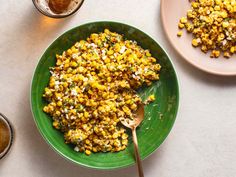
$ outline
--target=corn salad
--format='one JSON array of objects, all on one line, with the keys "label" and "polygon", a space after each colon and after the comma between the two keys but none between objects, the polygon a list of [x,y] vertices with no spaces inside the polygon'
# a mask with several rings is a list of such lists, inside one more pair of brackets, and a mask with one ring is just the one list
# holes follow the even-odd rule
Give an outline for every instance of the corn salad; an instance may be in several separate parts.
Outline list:
[{"label": "corn salad", "polygon": [[[143,49],[134,41],[128,40],[124,40],[122,35],[110,31],[106,28],[103,33],[95,34],[91,34],[87,40],[82,40],[60,55],[56,55],[56,66],[50,69],[51,75],[48,87],[46,87],[43,96],[49,103],[42,109],[52,117],[54,127],[64,133],[65,142],[75,144],[75,150],[89,155],[93,152],[114,152],[123,150],[127,147],[128,141],[128,136],[125,130],[119,122],[124,118],[132,119],[133,112],[137,111],[137,105],[142,102],[141,98],[134,91],[144,84],[149,85],[155,80],[159,79],[159,72],[161,67],[151,55],[149,51]],[[155,99],[152,94],[151,101]]]},{"label": "corn salad", "polygon": [[[193,34],[192,46],[196,47],[200,47],[203,52],[206,53],[209,51],[212,51],[210,57],[214,58],[218,58],[222,53],[224,57],[229,58],[236,53],[236,0],[196,0],[191,2],[191,9],[187,11],[187,17],[182,17],[179,22],[178,27],[181,29],[185,28],[189,32]],[[177,36],[181,37],[180,32],[178,32]]]}]

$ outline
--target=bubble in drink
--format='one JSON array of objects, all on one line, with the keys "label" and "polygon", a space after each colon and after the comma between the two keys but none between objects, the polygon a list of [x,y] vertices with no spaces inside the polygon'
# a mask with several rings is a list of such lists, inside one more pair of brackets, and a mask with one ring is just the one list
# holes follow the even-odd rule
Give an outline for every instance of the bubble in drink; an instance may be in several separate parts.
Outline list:
[{"label": "bubble in drink", "polygon": [[49,6],[52,11],[59,14],[60,13],[64,12],[68,7],[70,5],[71,1],[72,0],[49,0]]}]

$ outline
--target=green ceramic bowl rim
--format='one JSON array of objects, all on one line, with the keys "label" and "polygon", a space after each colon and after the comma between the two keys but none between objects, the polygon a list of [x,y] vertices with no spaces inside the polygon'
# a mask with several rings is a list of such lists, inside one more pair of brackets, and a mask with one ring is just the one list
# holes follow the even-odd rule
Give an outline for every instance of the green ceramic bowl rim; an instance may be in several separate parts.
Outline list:
[{"label": "green ceramic bowl rim", "polygon": [[117,24],[120,25],[124,25],[132,28],[142,33],[153,40],[155,44],[157,44],[163,51],[167,57],[173,69],[174,76],[176,81],[176,110],[174,113],[174,118],[170,128],[166,135],[162,139],[160,144],[152,151],[147,155],[145,157],[141,158],[143,160],[147,158],[153,154],[163,143],[167,138],[174,125],[177,116],[179,105],[179,91],[178,78],[173,64],[170,57],[164,48],[157,42],[151,36],[135,27],[124,23],[111,21],[96,21],[94,22],[90,22],[77,26],[65,31],[50,44],[42,55],[38,61],[36,66],[34,70],[34,73],[32,77],[30,89],[30,106],[34,121],[41,135],[48,145],[56,152],[65,159],[78,165],[89,168],[100,170],[109,170],[125,168],[131,166],[135,164],[135,162],[126,165],[122,165],[115,167],[98,167],[86,164],[76,161],[65,155],[52,144],[44,134],[36,120],[32,105],[33,98],[32,93],[32,89],[33,83],[35,79],[35,74],[42,61],[42,58],[47,51],[51,49],[49,48],[61,37],[67,33],[76,29],[80,27],[89,25],[90,24],[109,23]]}]

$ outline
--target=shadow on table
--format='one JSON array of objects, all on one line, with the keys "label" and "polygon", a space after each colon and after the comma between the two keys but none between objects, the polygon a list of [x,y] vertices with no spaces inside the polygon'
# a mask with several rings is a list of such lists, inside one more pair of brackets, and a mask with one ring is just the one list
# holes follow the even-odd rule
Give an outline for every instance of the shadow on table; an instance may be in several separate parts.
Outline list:
[{"label": "shadow on table", "polygon": [[25,34],[29,34],[33,33],[37,34],[46,35],[43,37],[47,37],[51,33],[59,32],[57,31],[61,28],[62,30],[62,26],[66,25],[71,19],[72,21],[73,16],[68,17],[66,18],[56,19],[47,17],[38,12],[36,9],[32,8],[27,12],[29,14],[25,14],[24,23],[29,27],[25,29]]},{"label": "shadow on table", "polygon": [[221,87],[228,86],[232,86],[236,85],[236,76],[221,76],[215,75],[202,71],[199,69],[190,64],[181,57],[175,50],[172,46],[172,45],[168,39],[164,30],[161,20],[161,16],[160,11],[157,15],[159,16],[157,25],[161,24],[160,25],[160,27],[158,26],[158,28],[163,37],[163,40],[167,41],[168,46],[165,46],[167,50],[167,51],[171,51],[171,52],[175,57],[172,58],[173,61],[175,65],[177,65],[186,73],[184,74],[190,75],[196,79],[213,86],[223,86]]}]

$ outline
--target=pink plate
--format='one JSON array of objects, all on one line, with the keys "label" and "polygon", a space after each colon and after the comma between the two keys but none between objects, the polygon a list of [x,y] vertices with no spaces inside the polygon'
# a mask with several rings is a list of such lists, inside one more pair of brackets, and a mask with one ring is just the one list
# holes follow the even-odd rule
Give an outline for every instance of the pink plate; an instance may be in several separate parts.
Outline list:
[{"label": "pink plate", "polygon": [[190,9],[190,4],[188,0],[161,0],[161,15],[163,26],[169,40],[179,54],[187,61],[191,64],[200,69],[209,73],[215,74],[219,75],[230,76],[236,75],[236,60],[235,53],[230,59],[226,59],[222,56],[217,59],[210,58],[210,53],[204,54],[206,53],[201,52],[200,48],[195,48],[191,46],[192,35],[187,33],[186,30],[183,30],[183,37],[177,37],[177,32],[179,31],[178,27],[178,23],[180,18],[186,15],[187,10]]}]

